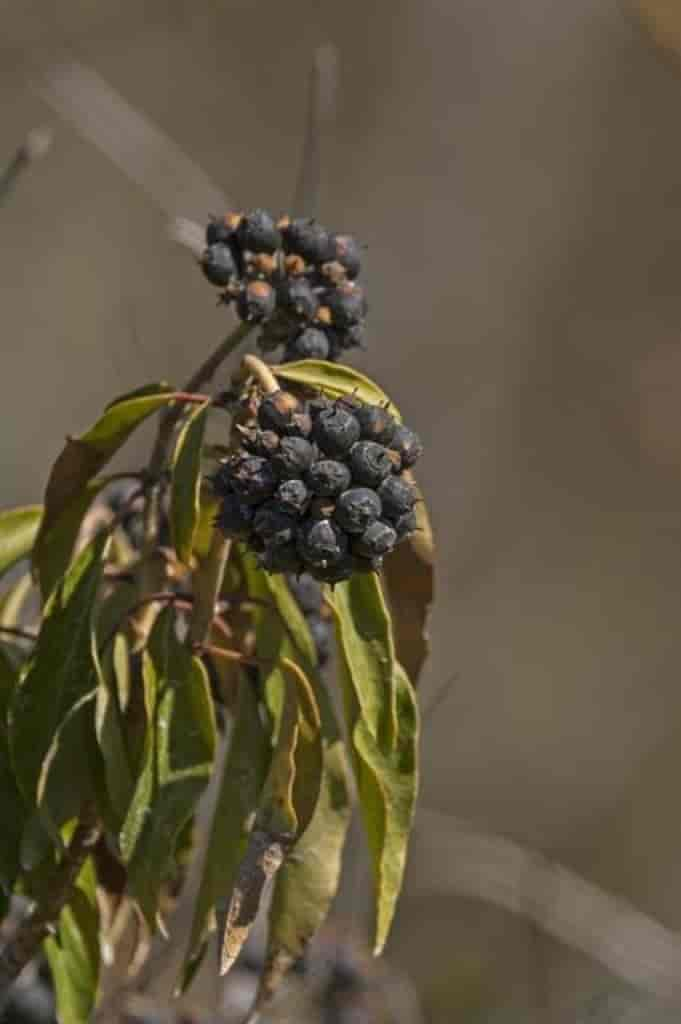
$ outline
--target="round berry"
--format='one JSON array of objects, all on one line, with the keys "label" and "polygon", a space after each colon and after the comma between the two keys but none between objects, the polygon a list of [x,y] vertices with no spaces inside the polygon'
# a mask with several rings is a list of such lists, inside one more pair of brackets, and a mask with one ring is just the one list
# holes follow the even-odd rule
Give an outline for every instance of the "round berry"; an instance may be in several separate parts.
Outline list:
[{"label": "round berry", "polygon": [[300,478],[290,478],[283,481],[279,486],[275,494],[275,500],[281,509],[291,515],[300,516],[305,512],[310,500],[310,493],[307,487]]},{"label": "round berry", "polygon": [[248,250],[257,253],[274,253],[281,245],[281,235],[271,215],[262,209],[256,209],[242,218],[237,228],[236,234],[239,243],[244,251]]},{"label": "round berry", "polygon": [[234,464],[231,469],[230,480],[232,488],[241,500],[249,504],[255,504],[259,503],[272,495],[277,485],[277,480],[273,468],[267,459],[257,456],[247,456]]},{"label": "round berry", "polygon": [[409,428],[400,424],[396,429],[389,444],[390,449],[398,453],[401,461],[401,467],[404,469],[413,466],[423,452],[423,445],[417,434]]},{"label": "round berry", "polygon": [[323,331],[313,327],[307,327],[288,342],[284,356],[285,362],[307,359],[327,360],[330,352],[328,336]]},{"label": "round berry", "polygon": [[363,350],[367,348],[365,337],[364,328],[360,322],[342,329],[335,329],[330,331],[330,347],[337,357],[344,351],[350,350],[354,348],[359,348]]},{"label": "round berry", "polygon": [[306,616],[319,615],[322,607],[322,592],[320,587],[316,581],[308,574],[304,574],[298,578],[298,577],[291,576],[287,582],[289,589],[296,600],[301,610]]},{"label": "round berry", "polygon": [[359,423],[352,413],[340,405],[334,405],[329,408],[320,412],[313,423],[312,434],[313,438],[325,454],[332,456],[344,455],[360,437]]},{"label": "round berry", "polygon": [[333,521],[326,519],[307,521],[300,530],[298,536],[298,550],[305,563],[315,568],[324,568],[337,565],[342,562],[347,553],[348,543],[345,535]]},{"label": "round berry", "polygon": [[320,393],[308,401],[308,410],[313,422],[321,413],[333,408],[334,402],[323,394]]},{"label": "round berry", "polygon": [[229,245],[222,242],[215,242],[206,248],[201,259],[201,268],[204,275],[211,284],[220,287],[226,287],[238,274],[237,265]]},{"label": "round berry", "polygon": [[236,306],[237,313],[243,321],[251,323],[261,322],[271,316],[275,309],[276,301],[274,289],[266,281],[250,281],[237,297]]},{"label": "round berry", "polygon": [[277,290],[277,301],[283,310],[303,320],[311,320],[315,317],[319,304],[319,300],[312,287],[305,277],[295,277],[284,280]]},{"label": "round berry", "polygon": [[392,474],[393,464],[390,454],[384,446],[372,441],[360,441],[352,447],[349,456],[349,464],[352,474],[353,482],[373,488],[377,488],[386,477]]},{"label": "round berry", "polygon": [[330,289],[323,294],[323,304],[330,312],[331,322],[334,327],[345,329],[358,324],[367,313],[367,305],[363,290],[360,286],[352,282],[348,282],[334,289]]},{"label": "round berry", "polygon": [[416,492],[413,486],[399,476],[391,475],[382,482],[377,492],[381,500],[384,518],[392,522],[411,511],[416,501]]},{"label": "round berry", "polygon": [[266,430],[271,430],[284,435],[292,425],[294,415],[305,412],[304,406],[297,397],[290,392],[279,389],[263,396],[258,409],[258,420],[261,427]]},{"label": "round berry", "polygon": [[375,491],[364,487],[356,487],[346,491],[341,495],[336,504],[335,519],[342,528],[352,534],[363,534],[369,525],[381,515],[381,502]]},{"label": "round berry", "polygon": [[281,480],[299,478],[303,477],[310,468],[313,462],[315,453],[313,446],[303,438],[287,436],[281,439],[279,447],[272,458],[272,466],[275,472]]},{"label": "round berry", "polygon": [[338,562],[332,565],[314,567],[315,577],[321,581],[332,585],[343,581],[349,579],[352,575],[356,567],[356,561],[350,555],[346,555]]},{"label": "round berry", "polygon": [[397,421],[383,406],[364,404],[355,414],[360,426],[362,440],[374,441],[382,445],[389,445],[397,427]]},{"label": "round berry", "polygon": [[273,501],[268,501],[260,506],[256,511],[253,522],[253,530],[256,535],[264,540],[267,546],[278,545],[290,543],[294,540],[296,524],[294,517],[283,510]]},{"label": "round berry", "polygon": [[398,542],[404,539],[417,529],[417,521],[415,512],[413,509],[392,521],[397,537]]},{"label": "round berry", "polygon": [[320,265],[331,258],[330,240],[329,235],[325,228],[313,219],[300,218],[280,222],[284,251],[302,257],[305,262],[315,265]]},{"label": "round berry", "polygon": [[226,494],[221,503],[216,523],[218,527],[226,536],[241,539],[247,539],[251,532],[253,520],[253,510],[250,506],[243,504],[235,494]]},{"label": "round berry", "polygon": [[335,460],[327,459],[322,459],[313,464],[307,473],[306,480],[311,490],[317,495],[323,497],[334,497],[347,490],[351,482],[351,473],[346,465]]},{"label": "round berry", "polygon": [[270,573],[291,573],[296,574],[302,571],[303,565],[295,543],[266,545],[260,560],[263,568]]},{"label": "round berry", "polygon": [[397,541],[397,534],[391,525],[375,519],[353,545],[353,552],[365,558],[380,558],[392,550]]},{"label": "round berry", "polygon": [[349,279],[357,278],[361,268],[361,252],[359,244],[354,237],[348,235],[332,234],[330,238],[330,259],[336,262],[342,266]]},{"label": "round berry", "polygon": [[264,431],[255,431],[253,443],[253,453],[269,459],[278,450],[280,443],[279,435],[273,431],[268,430]]}]

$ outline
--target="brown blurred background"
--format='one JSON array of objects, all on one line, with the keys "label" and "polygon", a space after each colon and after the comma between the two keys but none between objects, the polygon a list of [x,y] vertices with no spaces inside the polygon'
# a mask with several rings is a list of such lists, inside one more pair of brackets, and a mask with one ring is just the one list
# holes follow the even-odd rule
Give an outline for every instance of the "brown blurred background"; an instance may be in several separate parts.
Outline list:
[{"label": "brown blurred background", "polygon": [[[321,217],[368,242],[371,348],[354,363],[379,379],[428,443],[419,475],[431,507],[438,544],[438,594],[433,620],[433,654],[423,685],[426,696],[456,673],[452,690],[425,727],[422,803],[553,856],[672,929],[681,929],[681,820],[677,798],[681,756],[681,75],[629,12],[612,0],[392,0],[270,4],[181,0],[3,0],[0,4],[0,151],[7,159],[30,127],[53,124],[55,143],[0,214],[2,314],[2,504],[37,501],[64,434],[84,428],[112,395],[159,376],[181,381],[224,332],[227,318],[183,251],[169,244],[159,207],[43,102],[31,86],[59,52],[88,64],[172,138],[239,205],[285,209],[293,192],[305,119],[306,82],[312,51],[321,41],[336,44],[340,63],[340,110],[324,151]],[[432,1021],[576,1021],[588,1000],[622,984],[596,962],[551,939],[535,923],[459,893],[455,878],[446,893],[446,819],[420,818],[406,891],[390,953],[415,976]],[[677,3],[657,6],[679,19]]]}]

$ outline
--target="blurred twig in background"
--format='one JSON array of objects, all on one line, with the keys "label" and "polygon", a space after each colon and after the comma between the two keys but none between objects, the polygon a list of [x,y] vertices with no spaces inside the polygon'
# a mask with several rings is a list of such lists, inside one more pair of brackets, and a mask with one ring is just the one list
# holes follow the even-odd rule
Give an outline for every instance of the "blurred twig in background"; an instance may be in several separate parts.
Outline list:
[{"label": "blurred twig in background", "polygon": [[19,147],[10,161],[0,173],[0,205],[4,202],[10,195],[24,171],[35,161],[46,154],[51,145],[52,137],[50,132],[46,129],[37,129],[30,132],[24,141]]}]

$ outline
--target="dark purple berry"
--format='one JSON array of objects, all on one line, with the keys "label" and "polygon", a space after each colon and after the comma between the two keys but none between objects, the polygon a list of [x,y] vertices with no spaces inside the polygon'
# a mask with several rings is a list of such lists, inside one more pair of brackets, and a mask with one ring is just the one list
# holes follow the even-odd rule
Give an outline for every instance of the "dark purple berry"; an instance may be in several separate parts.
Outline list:
[{"label": "dark purple berry", "polygon": [[258,420],[262,428],[266,430],[272,430],[280,434],[287,434],[294,422],[294,416],[305,413],[305,408],[298,398],[289,392],[279,389],[263,397],[258,410]]},{"label": "dark purple berry", "polygon": [[291,314],[300,319],[310,321],[315,317],[319,304],[319,298],[308,281],[305,277],[287,278],[277,289],[277,302],[286,313]]},{"label": "dark purple berry", "polygon": [[332,234],[330,238],[330,260],[334,261],[341,265],[350,280],[357,277],[361,268],[361,252],[359,244],[354,237],[348,235]]},{"label": "dark purple berry", "polygon": [[367,349],[363,325],[359,323],[347,327],[343,329],[335,329],[330,332],[330,346],[335,351],[337,355],[344,351],[350,350],[354,348]]},{"label": "dark purple berry", "polygon": [[413,509],[392,521],[393,526],[397,535],[397,539],[398,543],[412,533],[417,529],[417,521],[415,512]]},{"label": "dark purple berry", "polygon": [[396,475],[391,475],[383,481],[377,492],[381,500],[383,509],[382,513],[383,517],[392,522],[411,511],[416,501],[417,495],[413,486],[407,481]]},{"label": "dark purple berry", "polygon": [[237,297],[236,306],[237,313],[242,320],[249,323],[258,323],[268,318],[274,312],[276,301],[274,289],[265,281],[256,280],[249,282]]},{"label": "dark purple berry", "polygon": [[382,406],[365,404],[354,413],[360,424],[361,436],[363,440],[373,441],[383,445],[389,445],[397,427],[397,420]]},{"label": "dark purple berry", "polygon": [[393,468],[393,462],[390,454],[384,446],[372,441],[360,441],[352,447],[349,456],[349,464],[354,482],[372,488],[377,488],[386,477],[392,474]]},{"label": "dark purple berry", "polygon": [[226,243],[216,242],[205,249],[201,259],[201,268],[208,281],[215,286],[224,287],[237,277],[238,271],[231,249]]},{"label": "dark purple berry", "polygon": [[245,449],[253,454],[269,458],[278,450],[280,443],[280,436],[273,431],[269,430],[250,430],[242,435],[242,444]]},{"label": "dark purple berry", "polygon": [[280,479],[290,479],[303,477],[311,467],[314,459],[315,451],[312,445],[302,437],[284,437],[272,458],[272,467]]},{"label": "dark purple berry", "polygon": [[291,478],[283,481],[279,486],[275,494],[275,499],[279,506],[286,512],[292,515],[299,516],[303,515],[310,501],[310,493],[307,487],[301,479]]},{"label": "dark purple berry", "polygon": [[295,536],[296,522],[294,517],[283,510],[273,501],[268,501],[259,507],[255,514],[253,522],[253,530],[256,535],[264,540],[267,546],[287,544],[293,542]]},{"label": "dark purple berry", "polygon": [[318,583],[309,574],[304,574],[298,578],[293,576],[287,581],[289,589],[296,600],[301,610],[305,616],[318,615],[322,607],[322,592]]},{"label": "dark purple berry", "polygon": [[331,457],[345,454],[359,438],[360,432],[359,423],[351,412],[339,405],[335,405],[320,412],[313,423],[312,436],[323,452]]},{"label": "dark purple berry", "polygon": [[291,573],[296,574],[302,571],[303,565],[295,543],[288,543],[279,545],[267,545],[261,557],[261,566],[270,573]]},{"label": "dark purple berry", "polygon": [[231,470],[230,481],[233,489],[240,499],[248,504],[257,504],[271,496],[276,488],[277,480],[273,468],[267,459],[257,456],[247,456],[234,464]]},{"label": "dark purple berry", "polygon": [[222,500],[216,522],[218,527],[226,536],[241,539],[248,539],[251,532],[253,520],[253,510],[250,506],[243,504],[235,494],[226,494]]},{"label": "dark purple berry", "polygon": [[329,340],[324,331],[313,327],[307,327],[290,340],[287,344],[283,360],[287,362],[303,359],[312,359],[327,360],[329,355]]},{"label": "dark purple berry", "polygon": [[315,646],[319,668],[323,668],[328,662],[331,651],[331,630],[327,621],[323,619],[318,615],[311,615],[307,620],[307,624]]},{"label": "dark purple berry", "polygon": [[335,519],[342,529],[352,534],[363,534],[369,525],[381,515],[381,502],[376,492],[364,487],[356,487],[348,490],[341,495],[336,504]]},{"label": "dark purple berry", "polygon": [[392,550],[397,541],[397,534],[391,525],[376,519],[353,544],[353,552],[365,558],[380,558]]},{"label": "dark purple berry", "polygon": [[324,293],[322,301],[324,307],[330,311],[330,317],[332,325],[337,328],[346,329],[359,323],[367,313],[367,305],[363,290],[360,286],[352,282],[348,282],[334,289],[330,289]]},{"label": "dark purple berry", "polygon": [[308,410],[313,422],[321,413],[330,409],[334,406],[334,402],[322,393],[321,393],[310,399],[308,403]]},{"label": "dark purple berry", "polygon": [[313,219],[297,218],[292,220],[283,220],[279,226],[282,234],[284,251],[299,256],[307,263],[315,265],[320,265],[332,258],[329,235],[325,228]]},{"label": "dark purple berry", "polygon": [[349,555],[346,555],[338,562],[332,565],[314,567],[315,577],[321,581],[332,585],[348,579],[351,577],[356,568],[356,560]]},{"label": "dark purple berry", "polygon": [[347,538],[339,527],[329,519],[323,520],[309,520],[300,528],[298,536],[298,550],[305,563],[315,568],[325,568],[340,564],[347,553],[348,547]]},{"label": "dark purple berry", "polygon": [[334,497],[347,489],[351,482],[351,473],[346,465],[338,461],[327,459],[322,459],[313,464],[306,475],[306,480],[310,488],[316,495],[324,497]]},{"label": "dark purple berry", "polygon": [[257,253],[274,253],[281,245],[281,235],[271,215],[262,209],[256,209],[242,218],[236,230],[237,239],[242,250]]},{"label": "dark purple berry", "polygon": [[420,439],[416,433],[406,426],[399,425],[396,429],[392,438],[389,444],[390,449],[398,453],[401,460],[401,467],[404,469],[413,466],[423,452],[423,445]]},{"label": "dark purple berry", "polygon": [[206,228],[205,236],[207,245],[210,246],[216,243],[220,243],[231,244],[235,230],[241,218],[239,214],[229,213],[219,218],[211,218]]}]

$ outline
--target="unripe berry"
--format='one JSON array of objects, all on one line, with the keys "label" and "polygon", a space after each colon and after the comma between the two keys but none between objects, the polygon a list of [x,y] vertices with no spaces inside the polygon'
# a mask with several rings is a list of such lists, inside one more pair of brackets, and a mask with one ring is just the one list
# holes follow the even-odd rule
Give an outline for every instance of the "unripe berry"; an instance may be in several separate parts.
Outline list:
[{"label": "unripe berry", "polygon": [[397,541],[397,534],[391,525],[376,519],[353,544],[353,553],[366,558],[380,558],[392,550]]},{"label": "unripe berry", "polygon": [[329,355],[329,340],[324,331],[313,327],[307,327],[288,342],[284,356],[284,361],[288,362],[303,359],[312,359],[327,360]]},{"label": "unripe berry", "polygon": [[313,423],[312,436],[323,452],[331,457],[345,454],[359,438],[360,432],[359,424],[354,415],[340,405],[336,405],[320,412]]},{"label": "unripe berry", "polygon": [[344,269],[349,279],[357,278],[361,268],[361,249],[355,238],[349,235],[333,234],[330,237],[330,259],[340,264]]},{"label": "unripe berry", "polygon": [[397,427],[397,422],[384,406],[364,404],[355,414],[360,426],[362,440],[374,441],[382,445],[389,445]]},{"label": "unripe berry", "polygon": [[409,428],[400,424],[396,429],[389,445],[391,449],[399,454],[401,461],[401,467],[404,469],[413,466],[423,452],[423,445],[417,434]]},{"label": "unripe berry", "polygon": [[298,538],[298,550],[305,563],[313,567],[322,569],[340,564],[347,554],[348,544],[346,536],[332,520],[308,520],[299,531]]},{"label": "unripe berry", "polygon": [[274,499],[278,504],[282,510],[292,515],[299,516],[303,515],[309,504],[310,500],[310,492],[305,484],[301,479],[293,478],[284,480],[280,485],[275,493]]},{"label": "unripe berry", "polygon": [[349,464],[354,482],[376,489],[380,484],[393,470],[393,462],[390,454],[384,446],[372,441],[360,441],[352,447],[349,456]]},{"label": "unripe berry", "polygon": [[257,280],[249,282],[240,292],[237,298],[236,305],[237,313],[243,321],[251,323],[258,323],[268,318],[274,312],[276,304],[276,298],[274,290],[271,285],[264,281]]},{"label": "unripe berry", "polygon": [[351,482],[351,473],[346,465],[335,460],[327,459],[322,459],[313,464],[307,473],[306,478],[309,487],[316,495],[324,497],[334,497],[347,489]]},{"label": "unripe berry", "polygon": [[382,514],[384,518],[391,522],[412,511],[417,496],[414,487],[407,481],[396,475],[391,475],[383,481],[377,491],[382,503]]},{"label": "unripe berry", "polygon": [[330,242],[329,235],[325,228],[313,219],[297,218],[292,220],[284,219],[279,225],[282,235],[285,253],[292,253],[301,257],[308,263],[314,265],[320,265],[328,260],[331,256]]},{"label": "unripe berry", "polygon": [[296,574],[302,571],[303,565],[295,543],[289,543],[281,545],[267,545],[261,557],[261,566],[271,573],[291,573]]},{"label": "unripe berry", "polygon": [[312,465],[315,453],[313,446],[303,438],[286,436],[282,438],[279,447],[272,457],[271,465],[280,479],[302,478],[308,471]]},{"label": "unripe berry", "polygon": [[211,284],[220,287],[226,287],[238,274],[238,269],[231,248],[226,243],[216,242],[205,249],[201,259],[201,268],[204,275]]},{"label": "unripe berry", "polygon": [[251,532],[253,520],[253,510],[250,506],[243,504],[235,494],[228,493],[223,497],[215,524],[226,536],[241,539],[248,539]]},{"label": "unripe berry", "polygon": [[331,322],[335,328],[345,329],[351,327],[359,323],[366,314],[368,308],[362,287],[352,282],[348,282],[334,289],[330,289],[324,293],[322,300],[323,306],[330,311]]},{"label": "unripe berry", "polygon": [[312,287],[305,277],[296,277],[287,279],[281,283],[277,290],[277,300],[279,304],[287,313],[292,314],[301,319],[310,321],[315,317],[319,304],[319,299]]},{"label": "unripe berry", "polygon": [[247,504],[255,504],[259,503],[272,495],[277,485],[277,480],[273,468],[267,459],[257,456],[247,456],[232,464],[230,477],[231,485],[235,493]]},{"label": "unripe berry", "polygon": [[242,218],[236,230],[237,239],[242,250],[257,253],[274,253],[281,245],[281,235],[271,215],[262,209],[256,209]]},{"label": "unripe berry", "polygon": [[284,511],[273,501],[268,501],[259,507],[255,513],[253,524],[254,534],[264,540],[267,546],[280,545],[293,542],[295,535],[296,523],[295,518]]},{"label": "unripe berry", "polygon": [[262,428],[266,430],[272,430],[280,434],[286,434],[294,423],[294,416],[305,412],[305,408],[298,398],[290,392],[279,389],[262,397],[258,411],[258,420]]},{"label": "unripe berry", "polygon": [[341,495],[336,504],[335,519],[342,529],[352,534],[363,534],[369,525],[381,515],[381,502],[378,496],[374,491],[364,487],[356,487],[346,491]]}]

